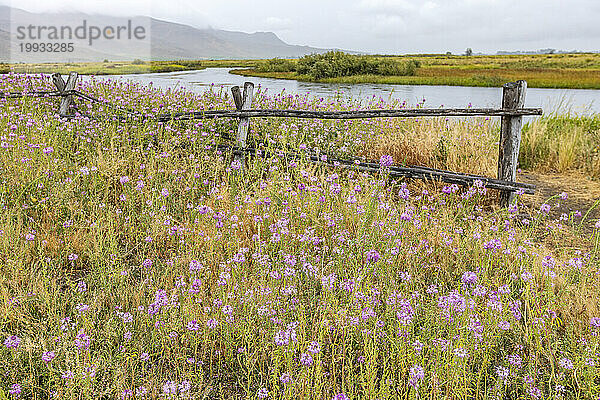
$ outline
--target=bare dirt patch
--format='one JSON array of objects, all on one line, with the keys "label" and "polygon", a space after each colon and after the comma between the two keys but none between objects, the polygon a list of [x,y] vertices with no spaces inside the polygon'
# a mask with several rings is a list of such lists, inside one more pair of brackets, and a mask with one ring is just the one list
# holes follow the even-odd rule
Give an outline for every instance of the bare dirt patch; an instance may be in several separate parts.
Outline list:
[{"label": "bare dirt patch", "polygon": [[598,202],[600,199],[600,181],[592,179],[581,172],[576,171],[558,174],[524,171],[518,177],[519,181],[536,185],[536,194],[531,196],[524,196],[523,199],[526,205],[534,209],[539,209],[541,205],[553,196],[559,195],[564,192],[568,195],[567,200],[560,200],[560,207],[552,207],[551,212],[551,217],[555,218],[559,218],[563,213],[568,215],[572,212],[580,212],[582,217],[576,219],[579,223],[583,217],[587,215],[581,226],[583,233],[587,233],[591,234],[596,220],[600,218],[600,206]]}]

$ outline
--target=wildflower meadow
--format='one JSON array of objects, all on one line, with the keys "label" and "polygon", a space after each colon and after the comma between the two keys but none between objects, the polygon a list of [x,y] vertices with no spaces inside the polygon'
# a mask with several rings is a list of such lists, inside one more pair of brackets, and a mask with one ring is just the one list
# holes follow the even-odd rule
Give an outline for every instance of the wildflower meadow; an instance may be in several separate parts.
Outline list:
[{"label": "wildflower meadow", "polygon": [[[122,122],[111,107],[76,99],[79,109],[75,119],[57,117],[57,98],[0,99],[0,399],[56,399],[595,399],[600,397],[600,223],[581,210],[556,215],[555,210],[569,195],[561,192],[534,209],[521,197],[507,210],[496,206],[497,194],[479,182],[471,187],[389,179],[387,168],[393,163],[410,163],[493,176],[496,169],[498,123],[484,118],[442,118],[330,121],[263,118],[253,120],[248,140],[270,149],[271,158],[248,157],[242,162],[215,147],[236,136],[237,120],[203,120],[160,123],[134,118]],[[190,110],[235,109],[227,88],[212,87],[203,94],[87,78],[79,89],[102,100],[148,114]],[[273,93],[259,87],[255,108],[341,109],[407,107],[373,98],[368,102]],[[282,147],[380,161],[378,174],[332,168],[281,156]],[[1,75],[1,91],[38,90],[52,86],[48,76]]]}]

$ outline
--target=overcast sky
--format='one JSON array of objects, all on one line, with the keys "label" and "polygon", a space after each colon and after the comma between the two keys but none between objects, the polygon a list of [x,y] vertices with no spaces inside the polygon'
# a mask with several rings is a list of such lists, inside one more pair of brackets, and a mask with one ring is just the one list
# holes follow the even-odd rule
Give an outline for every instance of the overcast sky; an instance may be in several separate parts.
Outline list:
[{"label": "overcast sky", "polygon": [[447,52],[461,53],[469,46],[476,52],[494,53],[499,50],[536,50],[542,48],[600,51],[600,0],[298,0],[294,1],[276,0],[73,0],[0,0],[0,4],[8,5],[33,12],[48,11],[75,11],[123,16],[134,15],[150,15],[154,17],[196,26],[248,32],[272,31],[288,43],[327,48],[337,48],[370,52],[403,54],[409,53]]}]

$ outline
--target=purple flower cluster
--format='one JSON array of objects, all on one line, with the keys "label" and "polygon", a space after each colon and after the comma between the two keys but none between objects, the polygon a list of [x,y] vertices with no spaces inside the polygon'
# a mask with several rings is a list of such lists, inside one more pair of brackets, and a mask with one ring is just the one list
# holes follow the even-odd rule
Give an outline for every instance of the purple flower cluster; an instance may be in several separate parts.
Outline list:
[{"label": "purple flower cluster", "polygon": [[473,284],[477,283],[478,277],[475,273],[471,271],[466,271],[468,272],[463,273],[461,280],[463,284],[464,284],[468,286],[475,285]]},{"label": "purple flower cluster", "polygon": [[452,291],[446,295],[439,296],[437,301],[438,307],[442,310],[442,314],[448,322],[452,322],[455,316],[461,315],[465,311],[467,307],[467,301],[465,297],[461,296],[458,291]]},{"label": "purple flower cluster", "polygon": [[380,159],[380,166],[383,168],[387,168],[393,165],[394,161],[392,156],[390,155],[382,155]]},{"label": "purple flower cluster", "polygon": [[369,263],[373,263],[377,262],[380,258],[380,253],[373,249],[371,250],[369,250],[366,254],[366,261]]},{"label": "purple flower cluster", "polygon": [[4,341],[4,345],[8,348],[12,348],[15,349],[20,345],[21,341],[21,339],[15,335],[7,337]]},{"label": "purple flower cluster", "polygon": [[53,351],[47,351],[42,354],[42,360],[47,363],[51,362],[56,356],[55,352]]},{"label": "purple flower cluster", "polygon": [[409,375],[409,385],[416,389],[421,381],[424,379],[424,370],[422,366],[418,365],[414,365],[410,368]]},{"label": "purple flower cluster", "polygon": [[74,340],[74,343],[76,347],[80,350],[86,349],[89,348],[91,341],[90,337],[81,329],[76,336]]},{"label": "purple flower cluster", "polygon": [[293,342],[297,341],[296,331],[293,325],[289,325],[287,330],[281,330],[275,333],[274,337],[274,341],[277,346],[286,346]]}]

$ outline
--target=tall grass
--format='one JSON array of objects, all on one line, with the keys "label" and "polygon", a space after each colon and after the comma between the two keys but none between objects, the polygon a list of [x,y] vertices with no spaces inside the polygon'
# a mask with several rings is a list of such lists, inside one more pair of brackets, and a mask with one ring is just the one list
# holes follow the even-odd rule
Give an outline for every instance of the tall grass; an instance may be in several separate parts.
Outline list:
[{"label": "tall grass", "polygon": [[[591,237],[581,237],[577,248],[547,248],[540,237],[561,241],[572,232],[561,220],[548,220],[546,205],[530,219],[517,218],[519,207],[496,211],[486,207],[487,191],[479,185],[467,189],[423,187],[388,180],[385,166],[375,175],[324,169],[302,160],[290,162],[281,157],[248,159],[244,175],[229,155],[212,149],[222,135],[235,132],[234,120],[158,123],[135,121],[125,125],[109,118],[98,121],[81,116],[65,122],[54,116],[55,98],[0,102],[0,299],[0,355],[1,393],[10,398],[324,398],[349,399],[444,398],[596,398],[599,394],[598,353],[600,326],[597,241],[600,222]],[[392,153],[396,162],[411,161],[485,172],[487,144],[494,149],[495,127],[484,120],[447,121],[443,119],[335,122],[264,119],[253,121],[251,139],[344,154],[359,152],[370,158]],[[83,91],[147,111],[234,108],[225,90],[213,90],[199,96],[180,90],[164,91],[114,82],[88,82]],[[354,109],[359,103],[290,95],[267,96],[259,91],[256,107]],[[50,85],[46,78],[1,77],[1,90]],[[108,115],[101,107],[91,104],[85,112],[97,118]],[[383,102],[375,100],[361,107],[386,107]],[[415,144],[417,136],[430,134]]]},{"label": "tall grass", "polygon": [[580,115],[552,113],[525,125],[523,131],[520,162],[524,168],[561,172],[574,169],[581,169],[594,178],[600,177],[600,118],[599,114],[591,115]]}]

